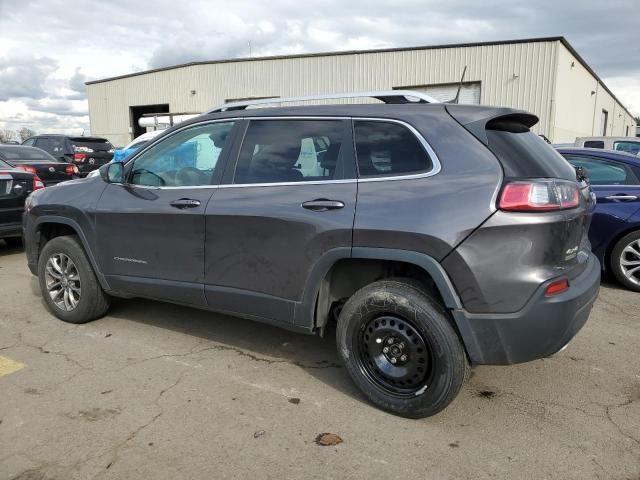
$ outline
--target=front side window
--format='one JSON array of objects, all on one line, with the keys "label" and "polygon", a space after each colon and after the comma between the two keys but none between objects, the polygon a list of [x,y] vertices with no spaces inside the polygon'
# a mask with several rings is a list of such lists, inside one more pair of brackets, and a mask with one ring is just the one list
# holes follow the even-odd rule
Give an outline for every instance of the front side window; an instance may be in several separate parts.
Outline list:
[{"label": "front side window", "polygon": [[581,167],[585,169],[591,185],[624,185],[628,183],[628,173],[624,165],[619,165],[614,163],[591,157],[578,156],[574,155],[566,155],[567,160],[575,167]]},{"label": "front side window", "polygon": [[360,177],[390,176],[415,174],[428,171],[433,168],[433,162],[414,134],[406,127],[396,123],[380,121],[355,120],[354,127],[358,169]]},{"label": "front side window", "polygon": [[226,142],[227,137],[233,126],[233,122],[223,122],[198,126],[186,129],[168,137],[149,149],[136,159],[130,174],[130,184],[161,187],[170,186],[197,186],[210,184],[212,176]]},{"label": "front side window", "polygon": [[341,157],[345,131],[344,122],[339,120],[252,120],[249,124],[241,149],[234,177],[234,184],[276,183],[332,180],[342,178]]},{"label": "front side window", "polygon": [[628,141],[616,141],[613,145],[615,150],[621,151],[629,153],[636,155],[640,155],[640,142]]}]

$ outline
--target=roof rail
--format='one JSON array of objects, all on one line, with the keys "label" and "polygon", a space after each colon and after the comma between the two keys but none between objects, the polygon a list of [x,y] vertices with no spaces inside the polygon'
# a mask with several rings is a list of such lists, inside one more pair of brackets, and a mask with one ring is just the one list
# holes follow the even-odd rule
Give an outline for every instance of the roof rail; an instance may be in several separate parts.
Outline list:
[{"label": "roof rail", "polygon": [[[390,91],[354,92],[292,97],[275,97],[260,99],[226,103],[209,110],[205,113],[211,113],[238,110],[244,110],[251,106],[262,105],[262,106],[285,103],[323,100],[334,99],[359,98],[374,98],[388,104],[423,103],[440,103],[439,101],[423,93],[409,90],[392,90]],[[412,101],[410,98],[417,99]]]}]

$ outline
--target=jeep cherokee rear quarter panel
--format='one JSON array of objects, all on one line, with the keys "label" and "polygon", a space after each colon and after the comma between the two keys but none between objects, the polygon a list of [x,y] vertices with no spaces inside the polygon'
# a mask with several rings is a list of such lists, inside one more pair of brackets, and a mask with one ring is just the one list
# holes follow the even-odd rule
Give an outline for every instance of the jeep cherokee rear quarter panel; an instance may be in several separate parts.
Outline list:
[{"label": "jeep cherokee rear quarter panel", "polygon": [[377,247],[409,250],[423,253],[437,260],[441,260],[457,245],[496,211],[495,197],[502,181],[502,171],[495,157],[475,138],[446,113],[443,107],[420,107],[406,106],[394,118],[413,126],[432,148],[440,162],[440,170],[437,174],[420,178],[391,177],[374,181],[361,178],[358,184],[358,196],[353,238],[353,247]]}]

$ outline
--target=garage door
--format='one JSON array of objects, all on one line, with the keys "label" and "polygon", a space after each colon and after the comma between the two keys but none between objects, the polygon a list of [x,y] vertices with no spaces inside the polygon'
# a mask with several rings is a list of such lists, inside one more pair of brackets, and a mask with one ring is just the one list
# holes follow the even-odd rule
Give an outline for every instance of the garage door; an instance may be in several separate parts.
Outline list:
[{"label": "garage door", "polygon": [[[405,89],[422,92],[440,101],[445,101],[452,100],[455,96],[459,86],[459,84],[442,84],[438,85],[413,87],[408,87]],[[462,104],[480,104],[481,82],[471,82],[463,84],[460,92],[459,103]]]}]

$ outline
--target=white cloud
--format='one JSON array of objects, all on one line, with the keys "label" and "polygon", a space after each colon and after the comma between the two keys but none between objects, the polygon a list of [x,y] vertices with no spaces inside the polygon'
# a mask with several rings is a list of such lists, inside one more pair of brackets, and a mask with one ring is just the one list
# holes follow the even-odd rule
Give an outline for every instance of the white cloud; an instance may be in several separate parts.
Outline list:
[{"label": "white cloud", "polygon": [[637,18],[627,13],[635,10],[637,0],[586,0],[578,7],[572,0],[486,0],[480,3],[461,0],[407,0],[400,2],[361,0],[272,0],[268,2],[207,0],[136,2],[128,0],[108,0],[90,3],[85,0],[21,0],[19,8],[7,6],[7,0],[0,0],[0,126],[19,127],[19,122],[30,122],[30,127],[42,131],[87,128],[85,92],[81,83],[88,79],[109,77],[155,67],[201,60],[248,56],[250,41],[252,56],[509,39],[563,34],[633,112],[640,112],[637,61]]}]

